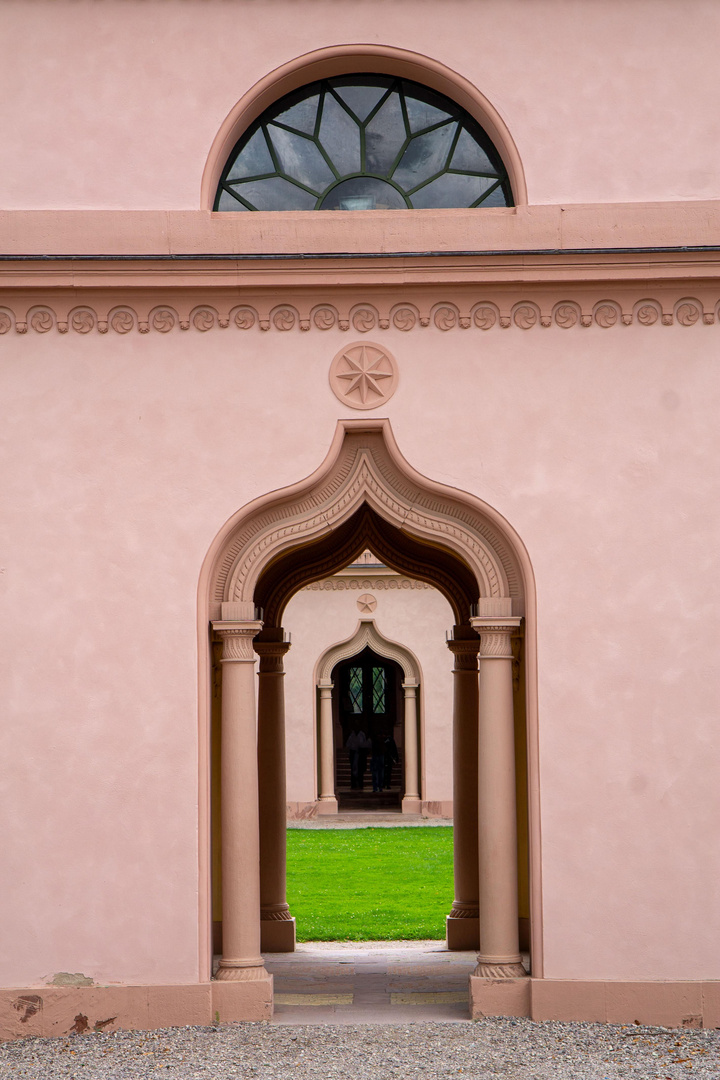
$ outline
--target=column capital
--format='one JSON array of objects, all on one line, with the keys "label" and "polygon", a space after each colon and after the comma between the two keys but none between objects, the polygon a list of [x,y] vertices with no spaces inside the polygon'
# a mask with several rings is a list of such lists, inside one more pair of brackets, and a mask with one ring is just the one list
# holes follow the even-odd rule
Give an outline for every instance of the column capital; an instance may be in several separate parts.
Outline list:
[{"label": "column capital", "polygon": [[320,690],[327,690],[332,691],[334,684],[331,679],[319,679],[317,685]]},{"label": "column capital", "polygon": [[253,643],[254,650],[260,658],[259,674],[284,674],[283,658],[291,646],[290,641],[260,641],[255,639]]},{"label": "column capital", "polygon": [[511,637],[517,633],[522,623],[522,617],[474,617],[470,619],[472,627],[480,634],[480,642],[479,659],[513,659]]},{"label": "column capital", "polygon": [[453,671],[459,672],[472,671],[477,672],[478,668],[477,658],[481,643],[478,637],[464,639],[449,639],[446,643],[449,650],[453,653],[455,660]]},{"label": "column capital", "polygon": [[412,691],[413,693],[417,690],[418,684],[414,679],[410,679],[402,682],[402,688],[407,692]]},{"label": "column capital", "polygon": [[262,621],[254,620],[230,621],[222,620],[212,622],[213,629],[221,638],[223,645],[223,651],[221,662],[254,662],[253,638],[259,633],[263,625]]}]

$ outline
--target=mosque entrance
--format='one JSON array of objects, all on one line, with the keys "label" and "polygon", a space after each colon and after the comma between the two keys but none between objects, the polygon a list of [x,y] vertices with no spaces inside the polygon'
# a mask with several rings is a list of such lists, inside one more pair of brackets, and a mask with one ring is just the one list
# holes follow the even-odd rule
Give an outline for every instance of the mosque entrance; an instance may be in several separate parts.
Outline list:
[{"label": "mosque entrance", "polygon": [[403,674],[398,664],[377,654],[368,646],[359,654],[338,664],[333,670],[335,727],[335,790],[339,813],[358,811],[400,811],[403,794]]}]

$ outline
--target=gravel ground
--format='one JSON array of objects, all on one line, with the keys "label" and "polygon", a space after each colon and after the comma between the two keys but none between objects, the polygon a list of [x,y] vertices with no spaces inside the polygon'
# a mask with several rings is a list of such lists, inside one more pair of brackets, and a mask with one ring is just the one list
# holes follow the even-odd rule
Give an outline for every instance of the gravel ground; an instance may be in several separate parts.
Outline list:
[{"label": "gravel ground", "polygon": [[495,1019],[448,1024],[430,1023],[333,1027],[329,1025],[294,1027],[263,1023],[83,1035],[59,1039],[30,1038],[0,1045],[0,1077],[39,1080],[134,1080],[162,1076],[192,1080],[331,1080],[351,1080],[461,1077],[465,1080],[506,1078],[516,1080],[615,1080],[622,1077],[646,1080],[674,1080],[685,1077],[720,1078],[720,1030],[689,1031],[646,1027]]}]

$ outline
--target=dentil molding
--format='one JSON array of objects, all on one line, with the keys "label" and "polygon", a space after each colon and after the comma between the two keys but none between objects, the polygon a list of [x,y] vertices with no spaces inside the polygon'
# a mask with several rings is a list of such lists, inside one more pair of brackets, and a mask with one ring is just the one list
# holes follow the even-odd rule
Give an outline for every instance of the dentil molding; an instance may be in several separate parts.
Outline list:
[{"label": "dentil molding", "polygon": [[652,297],[624,290],[616,295],[576,296],[496,294],[464,296],[455,300],[401,300],[391,303],[396,289],[389,289],[383,299],[312,303],[306,302],[272,304],[271,300],[237,304],[230,300],[194,303],[146,303],[137,301],[82,304],[59,300],[0,304],[0,334],[67,334],[169,334],[187,331],[202,333],[224,330],[241,334],[304,332],[351,331],[361,334],[390,330],[405,332],[433,329],[445,332],[463,330],[486,331],[511,330],[524,332],[554,327],[567,331],[589,328],[608,330],[634,325],[643,327],[711,325],[720,322],[720,299],[715,295],[702,297],[665,293]]}]

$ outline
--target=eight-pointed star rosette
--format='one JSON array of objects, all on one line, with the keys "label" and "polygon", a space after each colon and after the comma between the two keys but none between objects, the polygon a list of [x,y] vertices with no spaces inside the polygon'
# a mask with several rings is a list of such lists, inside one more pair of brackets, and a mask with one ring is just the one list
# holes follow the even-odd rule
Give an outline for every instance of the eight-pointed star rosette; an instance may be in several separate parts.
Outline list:
[{"label": "eight-pointed star rosette", "polygon": [[386,349],[369,342],[363,342],[352,345],[338,353],[332,362],[329,375],[331,388],[340,401],[354,409],[367,410],[376,408],[388,401],[396,389],[398,376],[396,362]]}]

